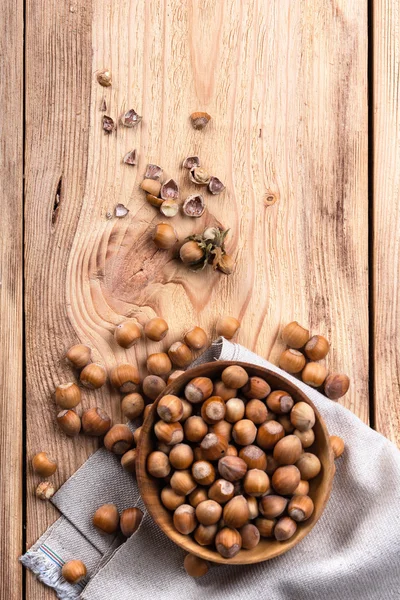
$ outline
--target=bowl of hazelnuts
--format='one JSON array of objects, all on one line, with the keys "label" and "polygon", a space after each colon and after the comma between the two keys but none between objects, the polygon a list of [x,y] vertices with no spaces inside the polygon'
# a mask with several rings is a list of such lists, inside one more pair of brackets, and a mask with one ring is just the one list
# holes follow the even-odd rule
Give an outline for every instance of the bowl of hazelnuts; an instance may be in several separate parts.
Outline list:
[{"label": "bowl of hazelnuts", "polygon": [[154,403],[142,427],[138,448],[136,472],[142,498],[151,516],[168,537],[191,554],[214,563],[250,564],[271,559],[291,549],[309,533],[321,515],[330,496],[334,474],[334,456],[325,424],[314,405],[301,390],[276,373],[250,364],[221,361],[202,365],[186,372],[171,382]]}]

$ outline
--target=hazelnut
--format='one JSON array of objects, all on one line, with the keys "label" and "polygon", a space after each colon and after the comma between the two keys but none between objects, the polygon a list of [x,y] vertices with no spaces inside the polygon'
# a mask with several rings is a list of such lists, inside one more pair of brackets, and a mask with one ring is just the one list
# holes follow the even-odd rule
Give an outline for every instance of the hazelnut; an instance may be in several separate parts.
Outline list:
[{"label": "hazelnut", "polygon": [[292,374],[299,373],[304,367],[306,363],[306,359],[302,353],[295,349],[289,348],[282,353],[279,360],[279,367],[285,371]]},{"label": "hazelnut", "polygon": [[303,448],[300,440],[297,436],[293,435],[288,435],[277,442],[274,448],[273,453],[273,458],[277,461],[279,465],[291,465],[295,464],[302,454]]},{"label": "hazelnut", "polygon": [[291,538],[295,533],[297,529],[297,525],[295,521],[289,517],[281,517],[276,524],[274,530],[274,534],[275,538],[279,541],[285,541]]},{"label": "hazelnut", "polygon": [[301,522],[307,520],[312,514],[314,510],[314,504],[312,500],[309,496],[305,495],[295,495],[290,501],[288,507],[288,513],[291,518],[297,522]]},{"label": "hazelnut", "polygon": [[137,445],[138,445],[139,442],[142,429],[142,426],[138,426],[140,427],[137,427],[133,434],[134,444]]},{"label": "hazelnut", "polygon": [[315,438],[315,435],[313,429],[311,429],[304,431],[300,431],[296,428],[293,433],[294,433],[294,435],[298,437],[301,443],[303,448],[307,448],[311,446],[314,442]]},{"label": "hazelnut", "polygon": [[267,465],[265,470],[267,474],[271,476],[277,469],[279,466],[279,465],[275,459],[271,455],[267,455]]},{"label": "hazelnut", "polygon": [[81,427],[81,420],[79,416],[72,410],[63,410],[57,414],[57,422],[61,430],[69,436],[75,436],[79,434]]},{"label": "hazelnut", "polygon": [[261,448],[266,449],[272,449],[278,441],[284,437],[285,432],[281,424],[276,421],[272,420],[264,423],[259,427],[257,435],[257,443]]},{"label": "hazelnut", "polygon": [[56,388],[55,393],[55,400],[57,405],[64,409],[68,409],[76,407],[81,401],[81,393],[79,387],[74,383],[67,383],[65,384],[61,384]]},{"label": "hazelnut", "polygon": [[104,444],[107,449],[115,454],[120,455],[124,454],[132,445],[134,441],[134,437],[133,434],[127,425],[117,424],[112,427],[106,434],[104,438]]},{"label": "hazelnut", "polygon": [[168,331],[168,325],[165,320],[159,317],[155,317],[147,322],[144,328],[144,331],[147,338],[153,341],[160,341],[167,335]]},{"label": "hazelnut", "polygon": [[86,577],[87,571],[85,564],[80,560],[70,560],[63,565],[61,571],[62,575],[67,582],[71,584],[76,584]]},{"label": "hazelnut", "polygon": [[[210,180],[210,176],[205,169],[204,169],[200,167],[194,167],[190,170],[189,175],[189,179],[194,183],[198,185],[206,185],[208,184]],[[188,198],[192,198],[191,196]]]},{"label": "hazelnut", "polygon": [[300,472],[297,466],[291,465],[283,466],[276,469],[272,476],[272,484],[275,490],[279,494],[284,495],[288,495],[292,494],[300,482],[301,476]]},{"label": "hazelnut", "polygon": [[226,439],[228,444],[231,439],[232,428],[232,424],[224,420],[221,420],[210,426],[209,431],[218,435],[220,435]]},{"label": "hazelnut", "polygon": [[34,472],[43,477],[48,477],[52,475],[56,472],[57,468],[57,463],[51,458],[50,458],[46,452],[40,452],[33,456],[32,463]]},{"label": "hazelnut", "polygon": [[209,569],[208,564],[206,561],[192,554],[187,554],[184,560],[184,567],[187,574],[192,577],[197,578],[206,575]]},{"label": "hazelnut", "polygon": [[91,362],[91,349],[87,346],[83,344],[78,344],[71,347],[67,352],[65,356],[66,362],[71,366],[77,369],[81,369]]},{"label": "hazelnut", "polygon": [[184,431],[186,439],[191,442],[201,442],[205,435],[207,434],[208,430],[207,424],[204,421],[200,416],[191,416],[184,422]]},{"label": "hazelnut", "polygon": [[220,504],[224,504],[230,500],[234,495],[234,486],[231,482],[224,479],[217,479],[211,486],[208,491],[208,497],[213,500]]},{"label": "hazelnut", "polygon": [[175,422],[179,421],[183,415],[183,406],[181,400],[177,396],[171,395],[166,395],[159,400],[157,407],[157,412],[160,418],[164,421],[168,423]]},{"label": "hazelnut", "polygon": [[180,398],[183,408],[183,414],[180,420],[181,423],[185,421],[191,416],[193,411],[193,407],[191,403],[189,403],[186,399]]},{"label": "hazelnut", "polygon": [[120,518],[120,526],[122,534],[127,538],[133,535],[138,529],[143,518],[143,513],[140,509],[136,507],[131,507],[133,508],[128,508],[122,511]]},{"label": "hazelnut", "polygon": [[234,424],[232,431],[232,435],[234,440],[238,445],[245,446],[251,444],[255,441],[257,434],[257,429],[254,423],[248,419],[242,419]]},{"label": "hazelnut", "polygon": [[267,397],[270,393],[271,389],[268,383],[263,379],[259,377],[251,377],[248,382],[243,388],[242,391],[245,397],[251,399],[263,399]]},{"label": "hazelnut", "polygon": [[233,338],[237,332],[240,327],[240,322],[236,318],[227,316],[228,317],[220,317],[218,321],[216,326],[216,330],[217,336],[222,336],[229,340]]},{"label": "hazelnut", "polygon": [[214,424],[224,419],[225,414],[226,410],[225,402],[220,397],[216,396],[212,396],[203,402],[201,409],[201,416],[206,423],[210,424]]},{"label": "hazelnut", "polygon": [[188,504],[183,504],[178,506],[173,515],[173,522],[176,529],[182,534],[186,535],[194,531],[197,525],[197,520],[195,514],[195,508]]},{"label": "hazelnut", "polygon": [[224,382],[221,380],[217,380],[219,381],[215,381],[213,388],[213,395],[221,397],[224,401],[226,401],[237,396],[237,394],[238,390],[234,388],[230,388],[226,386]]},{"label": "hazelnut", "polygon": [[141,416],[143,412],[145,407],[143,397],[138,393],[130,393],[122,399],[121,404],[121,409],[124,416],[130,420],[135,419]]},{"label": "hazelnut", "polygon": [[267,457],[265,453],[262,449],[255,445],[249,445],[240,449],[239,456],[246,464],[249,469],[259,469],[265,471],[267,464]]},{"label": "hazelnut", "polygon": [[128,393],[137,391],[138,385],[140,383],[140,379],[138,371],[136,367],[130,364],[126,363],[115,366],[110,373],[110,381],[113,387],[122,393]]},{"label": "hazelnut", "polygon": [[195,112],[190,115],[191,125],[192,123],[193,128],[197,130],[201,130],[205,128],[208,123],[211,119],[211,117],[208,113],[199,111],[201,112]]},{"label": "hazelnut", "polygon": [[177,493],[185,496],[189,494],[196,488],[197,484],[189,470],[179,470],[174,472],[171,478],[170,483],[171,488]]},{"label": "hazelnut", "polygon": [[158,443],[156,447],[156,449],[164,453],[165,454],[169,455],[173,447],[174,446],[170,446],[164,443]]},{"label": "hazelnut", "polygon": [[329,399],[336,400],[340,398],[346,394],[348,390],[350,385],[350,381],[347,375],[338,373],[334,373],[328,375],[325,381],[324,386],[324,393]]},{"label": "hazelnut", "polygon": [[202,546],[210,545],[214,543],[216,535],[218,531],[218,527],[216,524],[207,526],[200,524],[196,529],[194,533],[194,538],[197,543]]},{"label": "hazelnut", "polygon": [[258,517],[259,514],[258,503],[256,498],[252,496],[245,496],[249,509],[249,515],[250,513],[249,519],[252,520]]},{"label": "hazelnut", "polygon": [[194,350],[199,350],[205,347],[208,342],[208,338],[206,333],[201,327],[195,326],[187,332],[184,336],[184,341],[188,346]]},{"label": "hazelnut", "polygon": [[213,384],[210,378],[204,377],[198,377],[193,379],[186,385],[184,394],[186,399],[193,404],[199,403],[210,397],[213,391]]},{"label": "hazelnut", "polygon": [[238,457],[231,456],[227,456],[222,458],[218,462],[218,471],[222,478],[227,480],[231,482],[236,482],[243,479],[247,471],[247,464],[242,458]]},{"label": "hazelnut", "polygon": [[305,431],[311,429],[315,424],[315,414],[313,408],[305,402],[299,402],[294,405],[291,411],[290,416],[291,421],[295,428],[301,431]]},{"label": "hazelnut", "polygon": [[181,443],[172,447],[172,448],[169,454],[169,460],[172,466],[176,469],[188,469],[192,464],[194,459],[193,450],[188,444]]},{"label": "hazelnut", "polygon": [[286,434],[294,433],[295,429],[290,419],[290,415],[286,414],[285,415],[281,415],[277,416],[277,420],[282,426]]},{"label": "hazelnut", "polygon": [[152,400],[155,400],[164,390],[166,386],[165,381],[160,377],[156,375],[149,375],[145,377],[142,383],[143,392],[146,396]]},{"label": "hazelnut", "polygon": [[98,529],[108,534],[116,533],[119,525],[119,515],[117,507],[113,504],[104,504],[97,509],[93,517],[93,525]]},{"label": "hazelnut", "polygon": [[242,540],[240,534],[236,529],[232,529],[228,527],[223,527],[217,534],[215,540],[215,544],[216,548],[220,555],[226,558],[233,558],[240,550],[242,546]]},{"label": "hazelnut", "polygon": [[218,459],[224,455],[228,445],[228,442],[225,437],[214,433],[210,433],[205,436],[201,442],[200,447],[203,455],[206,460],[214,461]]},{"label": "hazelnut", "polygon": [[229,527],[235,528],[239,528],[245,524],[249,519],[250,514],[248,505],[246,500],[243,495],[235,496],[225,504],[223,511],[223,519],[225,524]]},{"label": "hazelnut", "polygon": [[162,452],[158,451],[152,451],[147,458],[147,470],[149,474],[156,478],[160,478],[167,477],[171,471],[171,467],[169,459],[167,455]]},{"label": "hazelnut", "polygon": [[103,365],[95,363],[90,363],[84,367],[80,374],[80,382],[86,387],[90,389],[98,389],[104,385],[106,381],[107,377],[106,371]]},{"label": "hazelnut", "polygon": [[235,446],[231,445],[228,445],[228,447],[225,453],[225,456],[238,456],[238,452]]},{"label": "hazelnut", "polygon": [[140,188],[149,194],[153,196],[158,197],[160,193],[161,189],[161,184],[159,181],[152,178],[145,178],[140,185]]},{"label": "hazelnut", "polygon": [[168,355],[174,365],[181,368],[185,368],[189,366],[193,359],[192,353],[189,347],[185,344],[179,341],[171,345],[168,351]]},{"label": "hazelnut", "polygon": [[286,325],[282,332],[282,339],[287,346],[297,349],[303,347],[308,341],[310,337],[309,330],[301,326],[296,320]]},{"label": "hazelnut", "polygon": [[35,492],[37,497],[42,500],[48,500],[54,496],[55,492],[55,488],[53,484],[47,481],[46,481],[38,484],[38,485]]},{"label": "hazelnut", "polygon": [[152,237],[154,243],[158,249],[167,250],[172,248],[177,243],[178,239],[175,229],[170,225],[166,223],[159,223],[154,229]]},{"label": "hazelnut", "polygon": [[199,503],[196,508],[196,517],[199,523],[206,526],[213,525],[217,523],[220,519],[222,514],[222,508],[220,504],[213,500],[209,499]]},{"label": "hazelnut", "polygon": [[173,511],[179,506],[185,503],[185,495],[177,494],[171,487],[167,486],[161,490],[161,500],[163,505],[169,510]]},{"label": "hazelnut", "polygon": [[261,400],[255,399],[251,399],[246,405],[245,413],[247,418],[254,423],[259,425],[263,423],[267,420],[268,416],[268,410],[265,404]]},{"label": "hazelnut", "polygon": [[252,524],[248,523],[241,527],[239,531],[242,539],[242,547],[249,550],[255,548],[258,544],[260,540],[260,533],[256,526]]},{"label": "hazelnut", "polygon": [[308,495],[309,493],[309,482],[304,480],[301,480],[296,488],[292,493],[292,495]]},{"label": "hazelnut", "polygon": [[204,486],[208,486],[214,482],[215,478],[215,470],[213,466],[210,462],[204,460],[200,460],[195,462],[192,466],[192,474],[195,481],[199,484]]},{"label": "hazelnut", "polygon": [[325,358],[329,351],[330,345],[327,339],[320,335],[313,335],[306,344],[304,349],[305,353],[310,360],[315,361],[321,360]]},{"label": "hazelnut", "polygon": [[136,471],[136,460],[137,450],[135,449],[130,449],[132,450],[128,450],[125,454],[124,453],[121,459],[121,464],[124,469],[128,472],[134,474]]},{"label": "hazelnut", "polygon": [[147,361],[147,368],[150,373],[154,375],[162,376],[167,375],[172,369],[172,365],[169,356],[165,353],[155,353],[148,356]]},{"label": "hazelnut", "polygon": [[237,389],[243,387],[248,381],[249,377],[246,371],[241,367],[237,365],[232,365],[226,368],[225,368],[221,375],[221,379],[226,386],[230,388],[235,388]]},{"label": "hazelnut", "polygon": [[82,415],[82,428],[83,432],[87,435],[96,436],[101,436],[106,434],[109,430],[111,426],[111,420],[109,416],[101,409],[97,407],[93,407],[85,411]]},{"label": "hazelnut", "polygon": [[184,243],[181,247],[179,251],[179,256],[181,260],[185,265],[194,266],[201,264],[204,260],[204,251],[199,245],[197,241],[191,240]]},{"label": "hazelnut", "polygon": [[156,436],[159,441],[171,446],[182,442],[184,437],[182,425],[179,422],[167,423],[161,420],[155,423],[154,430]]},{"label": "hazelnut", "polygon": [[338,458],[343,454],[345,446],[344,442],[340,437],[333,435],[328,439],[330,439],[330,443],[336,460]]},{"label": "hazelnut", "polygon": [[274,519],[280,516],[286,509],[289,500],[281,496],[275,495],[268,495],[261,498],[259,504],[259,508],[261,513],[265,518],[270,519]]},{"label": "hazelnut", "polygon": [[325,380],[327,375],[327,371],[325,366],[319,363],[315,362],[310,362],[306,364],[301,374],[303,382],[312,387],[318,387],[322,385]]},{"label": "hazelnut", "polygon": [[271,411],[279,415],[282,415],[290,412],[294,404],[293,398],[286,392],[281,390],[277,390],[270,393],[266,400],[266,404]]},{"label": "hazelnut", "polygon": [[236,398],[231,398],[225,403],[226,409],[226,413],[225,418],[228,422],[233,423],[237,422],[243,418],[245,413],[245,405],[242,399]]},{"label": "hazelnut", "polygon": [[256,518],[254,523],[257,528],[259,532],[261,537],[265,538],[269,538],[273,537],[274,528],[276,523],[275,519],[270,519],[260,517]]},{"label": "hazelnut", "polygon": [[146,199],[148,203],[157,208],[160,208],[164,201],[163,199],[152,194],[147,193],[146,195]]},{"label": "hazelnut", "polygon": [[301,479],[308,481],[318,475],[321,469],[321,464],[319,458],[315,455],[307,452],[302,454],[296,463],[296,466],[299,470],[301,475]]},{"label": "hazelnut", "polygon": [[208,496],[206,488],[202,487],[198,487],[192,491],[188,496],[189,502],[195,509],[201,501],[202,502],[203,502],[208,499]]},{"label": "hazelnut", "polygon": [[164,200],[160,206],[160,211],[164,216],[168,218],[172,218],[178,214],[179,210],[179,205],[176,200],[172,199],[167,199],[169,200]]},{"label": "hazelnut", "polygon": [[114,334],[115,339],[118,345],[126,349],[130,348],[139,341],[142,336],[142,328],[138,324],[133,321],[125,321],[117,326],[115,329]]},{"label": "hazelnut", "polygon": [[106,70],[99,71],[97,74],[97,79],[98,83],[104,87],[108,87],[112,85],[112,80],[111,73],[109,70],[105,69]]},{"label": "hazelnut", "polygon": [[264,471],[257,469],[252,469],[247,471],[244,480],[244,491],[250,496],[258,497],[262,496],[268,492],[270,488],[270,483],[268,475]]}]

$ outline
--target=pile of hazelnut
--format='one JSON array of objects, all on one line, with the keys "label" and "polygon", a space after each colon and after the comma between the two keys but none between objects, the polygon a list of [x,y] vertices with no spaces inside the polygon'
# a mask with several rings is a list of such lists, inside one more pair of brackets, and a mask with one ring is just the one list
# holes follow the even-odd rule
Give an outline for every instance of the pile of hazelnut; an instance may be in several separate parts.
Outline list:
[{"label": "pile of hazelnut", "polygon": [[[161,502],[173,515],[174,526],[183,535],[191,534],[199,545],[214,545],[221,556],[228,559],[233,557],[242,549],[253,549],[262,538],[273,538],[279,541],[288,540],[294,535],[299,525],[313,514],[314,505],[309,493],[309,481],[319,474],[321,467],[320,460],[313,450],[315,416],[313,408],[304,401],[297,402],[284,390],[272,390],[267,381],[259,377],[250,376],[242,366],[233,365],[224,369],[219,380],[213,381],[207,377],[198,377],[190,381],[183,390],[182,397],[167,395],[160,399],[157,406],[158,419],[154,426],[157,449],[150,453],[147,460],[147,473],[163,482]],[[337,457],[343,452],[343,442],[335,436],[332,448],[340,441],[340,449],[334,450]],[[189,563],[202,564],[190,559]]]},{"label": "pile of hazelnut", "polygon": [[329,399],[337,400],[346,394],[349,388],[350,382],[348,375],[337,373],[329,373],[323,363],[317,362],[323,360],[328,354],[330,347],[329,341],[323,335],[313,335],[311,338],[309,330],[302,326],[295,320],[287,325],[282,332],[282,339],[288,347],[282,354],[279,361],[279,365],[282,369],[291,374],[300,374],[303,382],[312,387],[319,388]]}]

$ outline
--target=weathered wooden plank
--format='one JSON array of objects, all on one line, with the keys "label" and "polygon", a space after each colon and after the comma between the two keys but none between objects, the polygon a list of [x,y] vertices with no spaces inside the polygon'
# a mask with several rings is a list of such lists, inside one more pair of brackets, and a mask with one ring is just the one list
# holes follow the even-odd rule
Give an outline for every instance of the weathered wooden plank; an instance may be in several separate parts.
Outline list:
[{"label": "weathered wooden plank", "polygon": [[400,152],[400,134],[399,123],[400,119],[399,82],[400,60],[399,33],[400,6],[398,0],[378,0],[374,2],[373,37],[374,75],[373,79],[374,117],[373,126],[374,164],[373,240],[374,298],[374,331],[375,413],[376,429],[400,446],[400,367],[399,363],[400,351]]},{"label": "weathered wooden plank", "polygon": [[22,590],[22,571],[17,559],[22,549],[23,520],[22,475],[23,434],[22,430],[23,400],[22,390],[23,370],[22,336],[23,322],[22,308],[23,258],[22,222],[23,216],[23,3],[19,0],[1,2],[0,44],[1,68],[0,104],[2,113],[0,132],[0,203],[1,209],[0,232],[0,431],[1,460],[0,465],[0,528],[2,532],[0,539],[0,597],[21,598]]}]

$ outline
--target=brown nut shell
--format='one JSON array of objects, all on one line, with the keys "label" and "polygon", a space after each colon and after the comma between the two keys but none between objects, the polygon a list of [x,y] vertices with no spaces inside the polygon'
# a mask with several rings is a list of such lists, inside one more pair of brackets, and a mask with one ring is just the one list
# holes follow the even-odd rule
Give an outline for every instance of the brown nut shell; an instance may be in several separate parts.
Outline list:
[{"label": "brown nut shell", "polygon": [[116,366],[111,370],[110,375],[110,382],[113,387],[122,393],[127,393],[136,392],[138,388],[140,381],[139,373],[136,367],[131,364],[125,363]]},{"label": "brown nut shell", "polygon": [[240,534],[237,530],[227,527],[223,527],[217,534],[215,540],[215,544],[216,548],[220,555],[226,558],[233,558],[240,550],[242,546],[242,540]]},{"label": "brown nut shell", "polygon": [[115,329],[114,333],[114,337],[118,345],[126,349],[130,348],[134,345],[141,339],[142,335],[142,328],[138,324],[133,321],[126,321],[119,324]]},{"label": "brown nut shell", "polygon": [[74,410],[63,410],[57,414],[57,422],[60,428],[66,435],[71,436],[75,436],[79,434],[81,427],[81,420]]},{"label": "brown nut shell", "polygon": [[108,534],[115,533],[118,528],[119,522],[119,515],[117,507],[113,504],[104,504],[97,509],[94,515],[92,520],[95,527]]},{"label": "brown nut shell", "polygon": [[86,387],[90,389],[98,389],[104,385],[107,379],[107,375],[104,366],[97,363],[90,363],[84,367],[80,374],[80,382]]},{"label": "brown nut shell", "polygon": [[57,405],[61,408],[66,409],[70,409],[76,407],[81,401],[81,391],[76,383],[67,383],[58,385],[55,391],[55,400]]},{"label": "brown nut shell", "polygon": [[133,434],[127,425],[117,424],[112,427],[107,433],[104,438],[104,444],[107,449],[115,454],[120,455],[124,454],[133,445],[134,439]]},{"label": "brown nut shell", "polygon": [[93,407],[85,411],[82,415],[82,428],[83,432],[87,435],[96,436],[101,436],[106,434],[109,430],[111,426],[111,420],[109,416],[101,409],[97,407]]},{"label": "brown nut shell", "polygon": [[140,525],[143,518],[143,513],[140,509],[136,507],[131,507],[133,508],[128,508],[122,511],[120,518],[120,528],[123,535],[127,538],[131,536],[136,532]]},{"label": "brown nut shell", "polygon": [[297,321],[293,321],[284,327],[283,331],[281,336],[284,343],[291,348],[298,349],[304,346],[308,341],[310,337],[309,330],[300,325]]},{"label": "brown nut shell", "polygon": [[153,341],[160,341],[167,335],[168,331],[168,326],[167,322],[163,319],[159,317],[154,318],[149,320],[146,324],[144,328],[144,332],[147,338]]}]

